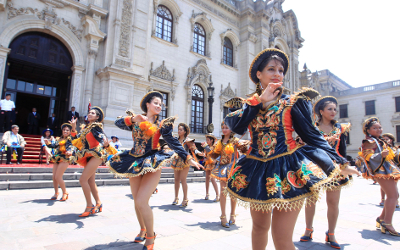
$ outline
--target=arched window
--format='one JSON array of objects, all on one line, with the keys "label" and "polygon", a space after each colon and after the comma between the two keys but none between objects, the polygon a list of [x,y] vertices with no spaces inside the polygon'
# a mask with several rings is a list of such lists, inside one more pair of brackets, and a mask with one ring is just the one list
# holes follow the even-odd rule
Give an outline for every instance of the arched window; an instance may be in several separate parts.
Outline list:
[{"label": "arched window", "polygon": [[233,45],[230,39],[226,37],[224,39],[223,56],[223,60],[224,64],[228,65],[232,67],[233,67]]},{"label": "arched window", "polygon": [[192,101],[191,118],[191,122],[190,126],[193,133],[203,133],[204,108],[204,92],[200,86],[198,85],[194,85],[192,89]]},{"label": "arched window", "polygon": [[201,24],[197,23],[195,23],[194,32],[193,47],[193,51],[197,53],[202,55],[206,55],[206,49],[205,51],[206,45],[206,34],[205,30]]},{"label": "arched window", "polygon": [[157,9],[156,31],[156,36],[162,39],[167,41],[172,42],[173,17],[171,12],[167,7],[163,5],[159,5]]}]

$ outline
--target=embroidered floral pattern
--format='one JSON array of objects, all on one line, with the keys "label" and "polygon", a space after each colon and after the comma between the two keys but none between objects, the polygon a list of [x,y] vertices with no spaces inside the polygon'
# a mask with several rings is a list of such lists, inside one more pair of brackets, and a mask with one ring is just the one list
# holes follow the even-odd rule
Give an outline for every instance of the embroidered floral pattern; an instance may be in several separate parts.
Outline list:
[{"label": "embroidered floral pattern", "polygon": [[281,181],[278,175],[274,174],[274,178],[269,177],[269,178],[266,179],[266,188],[268,195],[272,195],[278,192],[280,186],[282,188]]},{"label": "embroidered floral pattern", "polygon": [[294,171],[288,171],[287,175],[287,179],[290,184],[294,187],[297,188],[301,188],[305,185],[304,184],[300,178],[298,177]]},{"label": "embroidered floral pattern", "polygon": [[226,116],[231,117],[238,115],[238,117],[242,117],[243,113],[243,111],[244,110],[240,109],[233,112],[229,113],[227,113],[229,114]]},{"label": "embroidered floral pattern", "polygon": [[281,184],[282,186],[282,194],[288,193],[291,189],[291,186],[288,182],[286,178],[285,177]]},{"label": "embroidered floral pattern", "polygon": [[246,181],[247,176],[243,174],[241,174],[241,169],[240,171],[241,166],[237,166],[233,171],[232,176],[231,178],[233,179],[232,184],[233,187],[235,187],[237,192],[238,192],[243,189],[247,187],[249,183],[250,182]]}]

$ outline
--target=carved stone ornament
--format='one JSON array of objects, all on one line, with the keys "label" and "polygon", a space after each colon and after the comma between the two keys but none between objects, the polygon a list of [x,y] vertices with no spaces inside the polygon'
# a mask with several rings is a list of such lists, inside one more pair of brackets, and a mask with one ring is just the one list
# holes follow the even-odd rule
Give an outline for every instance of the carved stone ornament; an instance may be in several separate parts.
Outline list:
[{"label": "carved stone ornament", "polygon": [[133,12],[132,8],[132,0],[124,0],[123,3],[123,7],[121,19],[120,37],[119,42],[119,55],[124,57],[128,57],[129,56],[130,46],[130,40],[132,28],[132,16]]},{"label": "carved stone ornament", "polygon": [[223,90],[223,85],[221,84],[220,101],[220,105],[221,111],[223,111],[224,103],[228,100],[238,95],[232,90],[230,82],[229,82],[227,87],[224,89]]},{"label": "carved stone ornament", "polygon": [[167,69],[165,65],[165,61],[161,62],[163,63],[159,67],[154,70],[153,69],[153,61],[151,64],[151,68],[149,73],[152,77],[153,76],[169,81],[174,81],[175,79],[175,75],[174,77],[175,71],[174,69],[172,75],[168,69]]},{"label": "carved stone ornament", "polygon": [[64,8],[64,7],[69,5],[68,1],[62,0],[40,0],[40,1],[45,3],[56,8]]},{"label": "carved stone ornament", "polygon": [[83,35],[83,29],[81,28],[77,28],[68,21],[63,18],[59,18],[55,12],[54,7],[50,6],[45,7],[42,11],[40,11],[36,8],[34,9],[30,7],[22,8],[18,8],[20,9],[15,8],[11,2],[7,2],[8,12],[8,19],[11,19],[18,16],[23,15],[31,15],[36,17],[41,20],[45,20],[45,28],[51,30],[51,26],[54,25],[58,25],[62,23],[68,27],[75,35],[79,40],[81,40]]},{"label": "carved stone ornament", "polygon": [[193,85],[198,83],[201,85],[205,86],[209,86],[209,84],[212,84],[212,77],[206,61],[205,59],[200,59],[196,64],[194,67],[189,67],[185,87],[187,90],[187,98],[188,104],[190,104],[192,99],[192,89]]},{"label": "carved stone ornament", "polygon": [[249,33],[249,39],[248,37],[249,41],[250,41],[254,43],[256,43],[258,39],[256,35],[253,33]]}]

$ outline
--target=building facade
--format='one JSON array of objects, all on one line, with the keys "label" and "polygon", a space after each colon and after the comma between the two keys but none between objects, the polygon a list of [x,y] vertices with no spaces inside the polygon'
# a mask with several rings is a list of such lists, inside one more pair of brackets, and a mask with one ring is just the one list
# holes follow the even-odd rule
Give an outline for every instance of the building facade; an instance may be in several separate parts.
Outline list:
[{"label": "building facade", "polygon": [[263,49],[270,47],[278,48],[289,54],[290,66],[284,82],[287,94],[300,88],[300,73],[298,69],[298,54],[304,40],[301,36],[294,11],[283,12],[282,7],[284,0],[265,1],[241,0],[60,0],[0,0],[0,82],[3,97],[10,92],[18,108],[17,123],[23,124],[26,116],[32,107],[36,107],[43,117],[48,117],[54,112],[63,122],[71,105],[82,114],[86,114],[89,102],[94,106],[100,106],[105,112],[105,130],[108,135],[117,135],[130,146],[130,134],[116,128],[113,124],[116,117],[122,115],[128,107],[136,113],[141,113],[139,106],[142,96],[152,89],[164,93],[166,105],[161,116],[178,116],[177,122],[184,122],[190,125],[193,138],[204,140],[205,127],[211,122],[215,125],[215,135],[220,135],[220,125],[224,114],[223,103],[231,97],[245,95],[255,91],[255,86],[248,77],[248,69],[255,55]]}]

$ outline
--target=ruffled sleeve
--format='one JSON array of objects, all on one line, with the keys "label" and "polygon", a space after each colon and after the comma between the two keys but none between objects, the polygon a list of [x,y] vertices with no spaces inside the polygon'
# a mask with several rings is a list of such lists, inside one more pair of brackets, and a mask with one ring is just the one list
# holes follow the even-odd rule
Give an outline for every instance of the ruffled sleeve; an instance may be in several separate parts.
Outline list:
[{"label": "ruffled sleeve", "polygon": [[119,128],[123,130],[131,131],[133,130],[132,117],[134,116],[128,116],[120,118],[119,118],[115,121],[115,125]]},{"label": "ruffled sleeve", "polygon": [[176,152],[183,160],[187,162],[188,160],[192,158],[187,151],[185,151],[178,139],[172,135],[173,127],[174,122],[176,118],[174,117],[170,117],[163,120],[160,125],[160,132],[163,138],[166,142],[168,144],[169,148]]},{"label": "ruffled sleeve", "polygon": [[[297,98],[291,110],[291,114],[293,122],[293,127],[295,131],[305,143],[311,146],[324,150],[332,160],[342,165],[347,163],[347,160],[339,156],[335,150],[328,143],[313,124],[312,119],[312,107],[310,99],[305,96]],[[322,169],[326,172],[332,171],[329,169]]]}]

